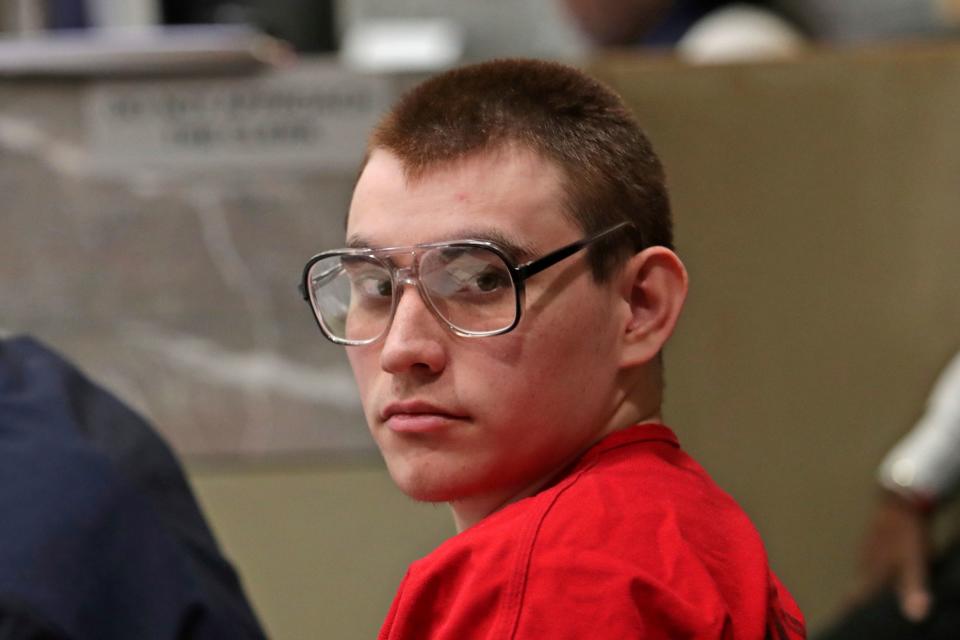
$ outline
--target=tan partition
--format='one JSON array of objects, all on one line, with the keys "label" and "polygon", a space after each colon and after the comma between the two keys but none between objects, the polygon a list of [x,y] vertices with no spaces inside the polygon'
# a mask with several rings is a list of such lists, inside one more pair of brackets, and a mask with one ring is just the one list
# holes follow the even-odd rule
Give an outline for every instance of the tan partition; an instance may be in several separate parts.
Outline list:
[{"label": "tan partition", "polygon": [[763,532],[775,568],[799,600],[814,628],[825,620],[851,579],[859,540],[874,494],[873,473],[884,452],[917,418],[936,373],[960,346],[960,47],[817,54],[792,63],[693,68],[616,58],[599,61],[594,69],[626,96],[665,160],[674,197],[678,247],[691,273],[692,287],[686,314],[667,356],[668,393],[666,415],[685,444],[746,508]]},{"label": "tan partition", "polygon": [[385,471],[378,466],[329,466],[324,469],[312,465],[228,472],[208,470],[193,474],[193,483],[224,547],[241,572],[248,592],[271,638],[278,640],[367,640],[375,638],[409,562],[427,553],[454,532],[450,514],[444,505],[416,505],[397,491]]}]

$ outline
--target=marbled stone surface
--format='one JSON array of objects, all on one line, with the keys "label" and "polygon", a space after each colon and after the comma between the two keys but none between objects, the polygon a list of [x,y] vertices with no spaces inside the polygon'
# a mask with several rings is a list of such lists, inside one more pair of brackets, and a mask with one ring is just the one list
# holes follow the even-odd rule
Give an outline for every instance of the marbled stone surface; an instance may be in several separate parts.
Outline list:
[{"label": "marbled stone surface", "polygon": [[[108,176],[96,172],[83,102],[96,80],[20,81],[0,84],[0,285],[4,295],[0,327],[6,333],[31,333],[60,349],[91,375],[150,418],[180,453],[194,459],[246,456],[337,456],[374,454],[342,349],[326,343],[296,288],[303,264],[313,253],[342,244],[344,217],[352,188],[353,172],[323,170],[301,161],[298,167],[217,164],[178,174],[136,166]],[[364,140],[357,138],[355,147],[343,151],[359,159]]]}]

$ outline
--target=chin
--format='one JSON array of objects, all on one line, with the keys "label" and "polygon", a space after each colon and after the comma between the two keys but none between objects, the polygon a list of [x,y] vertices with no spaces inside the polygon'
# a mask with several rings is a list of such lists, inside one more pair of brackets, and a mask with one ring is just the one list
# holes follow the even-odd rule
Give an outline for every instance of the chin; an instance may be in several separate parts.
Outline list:
[{"label": "chin", "polygon": [[394,468],[401,465],[392,465],[388,463],[388,469],[395,484],[402,492],[415,501],[435,503],[448,502],[465,499],[477,493],[480,489],[480,484],[465,477],[462,470],[458,473],[438,473],[436,469],[419,469],[404,465],[400,468]]},{"label": "chin", "polygon": [[457,485],[448,481],[430,480],[423,478],[415,478],[399,477],[392,475],[394,482],[401,492],[417,502],[443,503],[465,498],[464,492],[458,489]]}]

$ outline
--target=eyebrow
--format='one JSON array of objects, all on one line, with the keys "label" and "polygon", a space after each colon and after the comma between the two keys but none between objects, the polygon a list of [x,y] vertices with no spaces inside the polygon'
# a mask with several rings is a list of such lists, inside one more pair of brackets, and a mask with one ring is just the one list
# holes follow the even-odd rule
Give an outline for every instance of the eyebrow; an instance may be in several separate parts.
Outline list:
[{"label": "eyebrow", "polygon": [[[461,230],[454,235],[438,237],[428,242],[454,242],[464,240],[478,240],[491,242],[499,246],[515,261],[520,262],[531,259],[536,256],[540,255],[541,251],[531,243],[511,238],[494,228],[479,228]],[[346,248],[364,249],[369,248],[383,248],[379,244],[360,234],[352,234],[347,238]]]}]

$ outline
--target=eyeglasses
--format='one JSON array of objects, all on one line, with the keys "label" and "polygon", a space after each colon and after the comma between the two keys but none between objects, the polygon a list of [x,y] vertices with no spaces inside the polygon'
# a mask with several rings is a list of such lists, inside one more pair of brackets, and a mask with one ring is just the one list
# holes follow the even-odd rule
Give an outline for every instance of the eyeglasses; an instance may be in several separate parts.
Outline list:
[{"label": "eyeglasses", "polygon": [[[519,322],[524,298],[524,282],[532,276],[573,255],[597,240],[630,226],[631,222],[622,222],[604,230],[558,249],[537,259],[517,265],[503,248],[493,242],[476,240],[429,243],[403,247],[344,249],[320,253],[309,260],[303,271],[300,292],[311,308],[323,334],[334,343],[353,346],[373,343],[386,334],[392,322],[404,285],[415,285],[431,313],[454,334],[467,337],[480,337],[504,334],[515,328]],[[407,266],[398,266],[396,259],[405,256]]]}]

